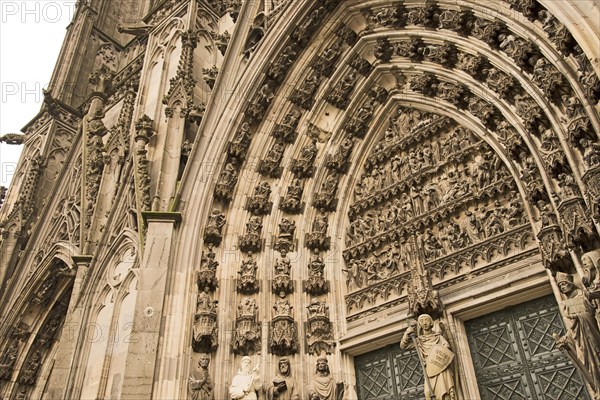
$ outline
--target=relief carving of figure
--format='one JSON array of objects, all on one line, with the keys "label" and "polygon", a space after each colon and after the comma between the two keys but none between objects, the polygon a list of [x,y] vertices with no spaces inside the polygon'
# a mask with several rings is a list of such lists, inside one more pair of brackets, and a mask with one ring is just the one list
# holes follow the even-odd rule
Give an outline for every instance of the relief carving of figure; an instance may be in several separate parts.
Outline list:
[{"label": "relief carving of figure", "polygon": [[262,246],[261,234],[263,225],[262,222],[262,218],[258,216],[251,216],[249,221],[246,225],[246,234],[241,238],[239,247],[241,251],[246,252],[256,252],[261,250]]},{"label": "relief carving of figure", "polygon": [[[455,400],[456,396],[454,380],[454,375],[452,371],[451,365],[454,355],[446,338],[441,333],[433,331],[434,325],[433,319],[427,314],[421,314],[415,322],[414,319],[404,333],[399,347],[403,350],[417,349],[425,365],[426,378],[424,388],[426,400],[429,400],[434,395],[436,400]],[[413,342],[413,338],[416,331],[417,335]]]},{"label": "relief carving of figure", "polygon": [[215,350],[217,346],[218,327],[217,326],[217,307],[218,301],[212,299],[208,287],[205,287],[203,291],[198,294],[197,301],[196,312],[194,316],[193,335],[192,348],[197,352],[209,352]]},{"label": "relief carving of figure", "polygon": [[316,371],[309,386],[309,400],[342,400],[344,393],[344,384],[340,383],[338,384],[332,376],[329,367],[327,358],[317,358]]},{"label": "relief carving of figure", "polygon": [[299,157],[293,163],[291,170],[297,178],[308,178],[312,175],[313,171],[314,162],[316,158],[318,150],[316,144],[316,139],[312,139],[311,143],[307,145],[302,147]]},{"label": "relief carving of figure", "polygon": [[329,282],[325,280],[324,272],[325,264],[319,255],[318,252],[308,265],[308,278],[305,284],[305,289],[308,294],[312,296],[316,296],[320,295],[325,294],[329,291]]},{"label": "relief carving of figure", "polygon": [[208,370],[210,359],[209,355],[202,354],[198,363],[198,370],[193,372],[189,379],[188,385],[192,400],[214,400],[214,395],[213,390],[214,386]]},{"label": "relief carving of figure", "polygon": [[19,342],[15,339],[10,345],[4,352],[4,353],[0,359],[0,380],[9,380],[13,371],[14,365],[16,361],[18,355],[19,347]]},{"label": "relief carving of figure", "polygon": [[281,203],[281,209],[288,213],[295,214],[299,213],[302,207],[301,199],[302,197],[304,187],[302,181],[299,179],[294,179],[289,187],[286,195],[283,199]]},{"label": "relief carving of figure", "polygon": [[586,295],[582,290],[575,287],[572,275],[560,272],[556,273],[556,281],[563,296],[561,305],[563,316],[566,316],[567,334],[561,337],[555,336],[558,347],[565,351],[578,367],[586,381],[597,391],[600,387],[600,332],[595,318],[594,307]]},{"label": "relief carving of figure", "polygon": [[259,289],[257,275],[257,271],[258,267],[256,261],[252,256],[252,252],[248,252],[248,258],[242,261],[242,264],[238,273],[237,291],[244,294],[252,294],[258,292]]},{"label": "relief carving of figure", "polygon": [[600,249],[597,249],[583,254],[581,258],[581,263],[586,275],[584,280],[584,284],[588,287],[590,292],[600,292]]},{"label": "relief carving of figure", "polygon": [[273,381],[273,385],[267,391],[267,400],[300,400],[299,389],[298,389],[295,381],[292,376],[290,362],[287,357],[281,357],[278,362],[278,371]]},{"label": "relief carving of figure", "polygon": [[208,244],[212,244],[217,246],[221,243],[222,235],[221,231],[226,221],[225,216],[219,209],[214,209],[209,217],[204,237],[204,241]]},{"label": "relief carving of figure", "polygon": [[350,155],[352,151],[354,144],[353,140],[350,138],[346,138],[340,145],[337,150],[335,154],[329,159],[327,163],[327,167],[335,170],[344,174],[347,170]]},{"label": "relief carving of figure", "polygon": [[241,365],[237,372],[237,374],[233,377],[231,385],[229,388],[229,395],[231,400],[258,400],[257,392],[261,390],[262,386],[262,380],[259,373],[258,365],[251,369],[252,362],[250,357],[246,356],[242,358]]}]

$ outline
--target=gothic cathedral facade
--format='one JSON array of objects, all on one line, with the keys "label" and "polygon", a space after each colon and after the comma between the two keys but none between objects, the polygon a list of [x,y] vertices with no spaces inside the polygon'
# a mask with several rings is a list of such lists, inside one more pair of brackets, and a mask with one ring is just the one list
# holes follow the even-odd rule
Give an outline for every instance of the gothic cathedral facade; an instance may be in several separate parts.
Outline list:
[{"label": "gothic cathedral facade", "polygon": [[[560,0],[79,0],[39,114],[23,128],[24,149],[12,184],[0,201],[0,398],[5,399],[302,399],[319,400],[466,399],[600,399],[600,7],[596,1]],[[244,378],[253,384],[239,389]]]}]

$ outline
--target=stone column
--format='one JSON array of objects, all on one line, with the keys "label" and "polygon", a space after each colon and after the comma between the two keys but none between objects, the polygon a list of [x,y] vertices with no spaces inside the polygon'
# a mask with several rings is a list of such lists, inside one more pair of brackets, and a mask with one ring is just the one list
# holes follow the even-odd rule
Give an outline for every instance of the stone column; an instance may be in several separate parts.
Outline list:
[{"label": "stone column", "polygon": [[75,279],[67,313],[59,342],[52,373],[48,382],[45,398],[52,400],[72,398],[72,380],[77,369],[74,363],[79,357],[77,356],[82,346],[78,344],[83,340],[82,336],[86,335],[86,328],[82,326],[83,320],[83,304],[80,300],[82,286],[85,281],[92,258],[92,256],[86,255],[74,255],[72,257],[77,269]]},{"label": "stone column", "polygon": [[171,250],[174,231],[176,226],[181,220],[181,214],[173,212],[143,212],[142,214],[147,226],[145,249],[140,263],[138,289],[134,313],[133,326],[129,344],[121,394],[121,399],[151,399],[156,364],[159,353],[159,343],[161,339],[161,324],[163,317],[163,307],[166,296],[168,276],[172,270],[171,266],[172,260]]}]

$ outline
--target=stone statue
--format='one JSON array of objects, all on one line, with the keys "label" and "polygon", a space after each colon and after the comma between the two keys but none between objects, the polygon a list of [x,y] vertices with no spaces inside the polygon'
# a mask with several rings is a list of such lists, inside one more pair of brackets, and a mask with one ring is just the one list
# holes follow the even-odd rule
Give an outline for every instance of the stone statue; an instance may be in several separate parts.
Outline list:
[{"label": "stone statue", "polygon": [[316,372],[313,377],[313,379],[309,386],[309,400],[338,400],[343,398],[344,390],[343,383],[337,384],[333,377],[331,375],[327,358],[318,358],[316,365]]},{"label": "stone statue", "polygon": [[258,400],[257,391],[261,389],[262,385],[262,380],[258,371],[258,365],[252,369],[251,368],[252,361],[250,357],[244,356],[242,359],[240,368],[238,370],[237,374],[233,377],[229,392],[230,399],[237,400]]},{"label": "stone statue", "polygon": [[596,391],[600,391],[600,332],[595,318],[593,305],[581,289],[575,288],[572,275],[560,272],[556,273],[556,281],[563,296],[563,300],[561,304],[562,312],[566,320],[567,334],[561,337],[555,336],[558,347],[565,351],[579,368],[586,380]]},{"label": "stone statue", "polygon": [[581,258],[581,262],[585,272],[586,276],[583,280],[585,285],[589,288],[590,292],[600,291],[600,249],[597,249],[583,254]]},{"label": "stone statue", "polygon": [[280,357],[278,364],[278,370],[276,376],[273,381],[273,386],[268,389],[267,394],[267,400],[300,400],[300,396],[295,381],[292,377],[291,373],[290,360],[286,357]]},{"label": "stone statue", "polygon": [[[427,400],[431,399],[431,394],[434,394],[436,400],[452,400],[456,399],[455,385],[451,365],[454,355],[446,339],[439,333],[433,331],[433,319],[427,314],[421,314],[415,323],[414,319],[405,331],[399,347],[404,350],[415,349],[420,353],[420,358],[423,362],[425,371],[427,375],[425,383],[425,395]],[[418,330],[417,337],[414,343],[411,338],[415,333],[415,330]]]},{"label": "stone statue", "polygon": [[211,358],[206,354],[202,354],[198,363],[198,370],[193,373],[189,378],[189,391],[190,391],[192,400],[214,400],[214,395],[213,391],[214,385],[208,371],[208,366]]}]

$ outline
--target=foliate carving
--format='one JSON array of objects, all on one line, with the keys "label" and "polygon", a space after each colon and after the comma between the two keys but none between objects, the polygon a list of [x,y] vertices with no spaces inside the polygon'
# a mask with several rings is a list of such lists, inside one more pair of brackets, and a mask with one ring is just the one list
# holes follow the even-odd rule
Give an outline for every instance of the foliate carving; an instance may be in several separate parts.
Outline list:
[{"label": "foliate carving", "polygon": [[597,141],[597,137],[583,106],[579,100],[574,95],[564,100],[565,108],[565,115],[560,120],[567,125],[568,137],[573,146],[577,146],[582,138],[588,139],[593,143]]},{"label": "foliate carving", "polygon": [[445,100],[454,105],[459,109],[463,109],[467,107],[467,100],[470,93],[468,89],[465,85],[460,84],[456,84],[448,82],[440,82],[437,87],[437,96],[444,100]]},{"label": "foliate carving", "polygon": [[571,89],[562,73],[560,73],[556,67],[544,58],[542,57],[536,61],[533,71],[533,80],[540,88],[548,99],[549,99],[556,104],[561,105],[562,97],[568,95]]},{"label": "foliate carving", "polygon": [[43,356],[41,350],[35,350],[31,355],[26,361],[19,377],[19,383],[30,386],[34,385],[37,379],[39,370],[42,364],[42,358]]},{"label": "foliate carving", "polygon": [[229,156],[234,159],[244,160],[250,144],[252,136],[250,125],[246,122],[244,122],[239,129],[234,138],[228,145],[228,149],[227,152]]},{"label": "foliate carving", "polygon": [[[94,97],[87,115],[84,120],[86,135],[86,151],[87,153],[85,171],[86,171],[86,181],[85,196],[86,200],[85,219],[85,227],[90,227],[97,197],[104,168],[104,148],[103,137],[107,134],[107,129],[102,120],[105,115],[104,110],[104,102],[102,94]],[[138,172],[143,165],[138,164]]]},{"label": "foliate carving", "polygon": [[240,355],[251,355],[260,351],[261,333],[261,329],[260,324],[257,320],[257,316],[258,308],[254,299],[246,297],[241,300],[239,305],[233,334],[232,347],[234,353]]},{"label": "foliate carving", "polygon": [[377,40],[375,47],[374,54],[376,58],[386,63],[390,61],[392,56],[394,52],[394,49],[387,38],[381,38]]},{"label": "foliate carving", "polygon": [[534,134],[540,134],[539,127],[550,126],[547,120],[547,118],[540,106],[527,94],[520,94],[515,96],[515,104],[516,112],[523,120],[525,126],[528,131]]},{"label": "foliate carving", "polygon": [[257,276],[257,271],[258,267],[256,261],[253,257],[251,252],[248,253],[248,258],[242,261],[242,264],[238,273],[238,278],[236,288],[237,292],[243,294],[250,295],[259,292],[259,284]]},{"label": "foliate carving", "polygon": [[326,163],[326,167],[333,170],[343,174],[347,172],[349,165],[350,156],[352,152],[354,145],[354,140],[350,138],[345,138],[342,142],[338,147],[335,153],[328,159]]},{"label": "foliate carving", "polygon": [[39,347],[48,349],[54,344],[56,336],[65,319],[68,307],[68,301],[64,296],[54,307],[44,324],[39,330],[35,339],[35,345],[39,346]]},{"label": "foliate carving", "polygon": [[316,139],[312,139],[310,143],[306,145],[301,148],[299,157],[292,161],[290,169],[294,175],[298,178],[308,178],[312,176],[314,169],[314,164],[318,151],[316,143]]},{"label": "foliate carving", "polygon": [[297,50],[293,44],[289,44],[291,45],[286,46],[273,64],[271,64],[267,72],[267,77],[272,80],[276,82],[281,83],[287,74],[288,70],[296,59],[297,55]]},{"label": "foliate carving", "polygon": [[367,20],[371,24],[376,26],[391,27],[403,27],[406,23],[405,7],[402,3],[397,5],[385,7],[379,10],[368,10]]},{"label": "foliate carving", "polygon": [[307,346],[307,353],[313,355],[318,355],[324,353],[331,354],[335,345],[333,335],[333,327],[329,317],[329,306],[325,303],[316,298],[312,298],[307,308],[308,314],[308,319],[306,328]]},{"label": "foliate carving", "polygon": [[510,8],[519,12],[523,14],[530,21],[535,21],[538,17],[540,12],[544,8],[535,0],[507,0],[510,4]]},{"label": "foliate carving", "polygon": [[218,300],[213,300],[208,287],[206,287],[197,295],[197,301],[196,310],[194,318],[193,334],[192,347],[195,352],[211,352],[216,350],[218,346],[218,339],[217,308]]},{"label": "foliate carving", "polygon": [[427,73],[423,74],[415,75],[410,79],[410,89],[414,91],[419,92],[426,96],[430,97],[434,97],[437,92],[438,81],[435,75]]},{"label": "foliate carving", "polygon": [[279,224],[279,234],[275,243],[274,248],[277,252],[278,251],[283,254],[290,252],[294,246],[294,235],[296,228],[295,222],[290,220],[284,217]]},{"label": "foliate carving", "polygon": [[467,36],[470,34],[473,24],[475,18],[471,10],[445,10],[440,13],[438,17],[439,23],[439,28],[451,30],[456,32],[462,36]]},{"label": "foliate carving", "polygon": [[493,128],[495,118],[498,114],[497,109],[493,105],[477,96],[470,97],[467,108],[469,112],[481,120],[484,125],[490,128]]},{"label": "foliate carving", "polygon": [[248,199],[247,207],[248,211],[254,215],[266,215],[271,212],[272,204],[269,200],[271,193],[271,188],[268,182],[261,182],[255,187],[254,191],[253,196]]},{"label": "foliate carving", "polygon": [[456,47],[450,43],[446,43],[442,45],[428,45],[423,48],[423,55],[425,60],[433,62],[439,64],[448,69],[452,68],[456,63],[456,58],[457,52]]},{"label": "foliate carving", "polygon": [[561,220],[566,242],[569,247],[580,247],[586,250],[594,247],[594,242],[598,239],[598,235],[594,230],[592,221],[589,215],[588,209],[582,197],[576,196],[580,193],[575,194],[571,197],[560,202],[558,209],[561,216]]},{"label": "foliate carving", "polygon": [[439,15],[437,6],[433,4],[425,4],[425,6],[421,6],[415,9],[411,9],[408,13],[407,18],[408,23],[414,25],[420,25],[431,29],[435,28],[439,25],[438,18]]},{"label": "foliate carving", "polygon": [[208,252],[202,252],[201,263],[197,278],[197,285],[199,291],[204,290],[204,288],[208,288],[210,291],[214,292],[218,286],[218,282],[216,276],[216,271],[219,264],[215,259],[215,254],[212,250],[212,244],[208,244]]},{"label": "foliate carving", "polygon": [[222,240],[222,228],[226,222],[225,216],[219,209],[214,209],[211,214],[208,218],[208,220],[204,235],[204,242],[207,244],[211,244],[217,246],[219,246]]},{"label": "foliate carving", "polygon": [[262,247],[262,243],[261,234],[263,225],[262,222],[262,218],[258,216],[252,216],[249,221],[246,225],[246,234],[240,238],[239,248],[243,252],[259,252]]},{"label": "foliate carving", "polygon": [[547,34],[551,42],[555,44],[556,48],[567,58],[574,50],[577,43],[567,28],[547,10],[540,10],[539,15],[542,22],[542,27]]},{"label": "foliate carving", "polygon": [[293,92],[289,98],[291,102],[302,108],[306,110],[310,110],[314,102],[315,95],[320,85],[321,81],[321,77],[317,72],[313,70],[310,74],[305,80],[302,85]]},{"label": "foliate carving", "polygon": [[288,112],[281,123],[276,125],[276,126],[272,133],[272,136],[287,143],[292,143],[296,139],[296,135],[295,131],[297,127],[302,114],[299,110],[294,109]]},{"label": "foliate carving", "polygon": [[595,221],[598,222],[600,221],[600,166],[597,166],[585,172],[582,178],[586,186],[587,190],[587,196],[590,207],[592,212],[592,216]]},{"label": "foliate carving", "polygon": [[329,103],[341,109],[345,110],[350,100],[350,96],[355,86],[358,81],[358,77],[356,71],[352,70],[343,77],[343,78],[331,91],[326,99]]},{"label": "foliate carving", "polygon": [[278,298],[273,305],[273,319],[270,326],[269,347],[272,353],[281,356],[295,354],[298,349],[298,341],[296,324],[292,316],[292,307],[287,299],[283,298]]},{"label": "foliate carving", "polygon": [[229,43],[231,36],[228,31],[226,31],[221,34],[216,33],[214,32],[211,34],[213,38],[214,41],[215,39],[215,44],[222,55],[224,55]]},{"label": "foliate carving", "polygon": [[282,200],[280,204],[280,208],[285,212],[292,214],[297,214],[301,212],[302,208],[302,203],[301,201],[304,187],[303,182],[299,179],[294,179],[288,188],[287,192],[285,196]]},{"label": "foliate carving", "polygon": [[597,104],[600,100],[600,80],[587,56],[583,51],[579,45],[575,45],[574,49],[576,49],[575,56],[578,66],[578,70],[581,74],[579,77],[579,81],[583,88],[588,98],[592,104]]},{"label": "foliate carving", "polygon": [[473,36],[486,43],[493,48],[498,48],[503,39],[500,35],[507,33],[507,28],[501,22],[493,20],[491,21],[480,17],[476,17],[473,23],[473,27],[471,33]]},{"label": "foliate carving", "polygon": [[202,68],[203,80],[206,82],[210,89],[213,89],[219,72],[218,66],[214,65],[210,68]]},{"label": "foliate carving", "polygon": [[592,168],[596,167],[600,165],[600,144],[593,142],[586,138],[579,139],[579,149],[582,154],[582,157],[587,167]]},{"label": "foliate carving", "polygon": [[283,158],[283,154],[285,150],[285,143],[281,141],[276,141],[275,143],[268,152],[265,158],[259,162],[258,171],[261,175],[273,178],[279,178],[282,172],[282,168],[280,165]]},{"label": "foliate carving", "polygon": [[146,148],[151,138],[154,134],[153,127],[153,120],[146,115],[144,115],[135,123],[136,133],[135,139],[136,143],[136,149],[135,153],[136,159],[136,172],[137,176],[136,183],[137,189],[140,194],[140,201],[142,210],[148,211],[151,207],[150,187],[149,162],[147,155],[147,150]]},{"label": "foliate carving", "polygon": [[341,176],[337,173],[333,172],[328,174],[325,179],[321,185],[320,192],[316,193],[314,202],[313,206],[323,212],[328,211],[335,211],[337,204],[336,193],[339,182]]},{"label": "foliate carving", "polygon": [[425,44],[423,42],[421,38],[412,38],[407,41],[400,41],[396,44],[395,49],[395,53],[399,56],[408,58],[414,62],[418,62],[422,61]]},{"label": "foliate carving", "polygon": [[214,198],[221,201],[226,204],[230,202],[233,197],[233,193],[235,189],[237,182],[239,173],[236,159],[232,159],[228,162],[227,162],[224,168],[220,174],[215,189],[214,194]]},{"label": "foliate carving", "polygon": [[351,28],[346,25],[342,23],[335,31],[335,34],[347,44],[350,46],[354,46],[358,40],[359,38],[358,34],[351,29]]},{"label": "foliate carving", "polygon": [[501,143],[505,146],[507,152],[514,160],[523,161],[523,158],[529,154],[529,150],[523,139],[512,126],[505,119],[498,119],[495,130]]},{"label": "foliate carving", "polygon": [[316,59],[313,65],[313,69],[321,75],[326,77],[330,77],[335,69],[338,60],[342,52],[342,39],[338,39],[340,40],[335,41],[332,45],[322,52]]},{"label": "foliate carving", "polygon": [[293,293],[294,289],[293,282],[291,278],[291,263],[285,252],[282,252],[282,258],[277,260],[274,267],[274,276],[272,284],[272,293],[278,294],[282,297],[285,297],[285,295]]},{"label": "foliate carving", "polygon": [[511,34],[503,33],[498,36],[500,42],[498,47],[502,50],[515,61],[516,65],[525,71],[532,73],[533,67],[541,56],[537,47],[535,44],[520,37],[517,37]]},{"label": "foliate carving", "polygon": [[489,65],[488,61],[485,57],[478,55],[473,55],[466,53],[458,52],[457,57],[457,61],[455,67],[467,73],[474,78],[482,82],[485,79],[486,75],[484,71]]},{"label": "foliate carving", "polygon": [[311,232],[307,234],[306,240],[306,246],[310,249],[314,251],[325,251],[329,250],[330,244],[330,238],[326,236],[327,231],[328,227],[328,218],[325,213],[318,214],[313,222]]},{"label": "foliate carving", "polygon": [[317,253],[310,262],[308,266],[308,279],[304,283],[304,291],[311,296],[317,296],[327,294],[329,291],[329,281],[325,280],[324,272],[325,264],[319,254]]}]

